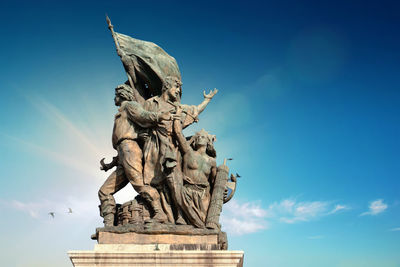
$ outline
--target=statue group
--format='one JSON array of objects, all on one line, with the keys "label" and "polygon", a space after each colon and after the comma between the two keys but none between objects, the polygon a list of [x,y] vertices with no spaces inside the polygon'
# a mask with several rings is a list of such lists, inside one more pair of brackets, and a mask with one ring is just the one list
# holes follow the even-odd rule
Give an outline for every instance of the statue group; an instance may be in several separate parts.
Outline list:
[{"label": "statue group", "polygon": [[[154,43],[140,40],[115,32],[109,18],[108,23],[120,58],[128,77],[126,82],[116,87],[114,102],[119,108],[114,120],[112,143],[117,154],[110,163],[101,162],[101,169],[107,171],[116,167],[101,187],[98,193],[100,201],[100,213],[103,218],[105,227],[115,227],[127,225],[164,225],[168,227],[179,227],[220,230],[219,219],[223,204],[231,199],[236,190],[236,179],[234,175],[229,176],[229,169],[225,162],[217,168],[214,144],[217,138],[203,129],[192,136],[185,137],[181,130],[198,121],[198,117],[217,93],[216,89],[203,93],[204,99],[199,105],[186,105],[181,103],[182,87],[180,72],[176,60]],[[138,194],[134,199],[121,205],[116,203],[113,195],[130,183]]]}]

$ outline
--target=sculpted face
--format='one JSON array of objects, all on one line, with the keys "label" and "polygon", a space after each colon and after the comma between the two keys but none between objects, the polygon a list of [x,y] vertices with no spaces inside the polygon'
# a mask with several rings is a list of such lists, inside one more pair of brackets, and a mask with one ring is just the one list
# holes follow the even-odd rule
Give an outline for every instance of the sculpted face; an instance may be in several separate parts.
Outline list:
[{"label": "sculpted face", "polygon": [[203,135],[198,135],[196,142],[197,146],[206,146],[208,142],[208,137]]},{"label": "sculpted face", "polygon": [[168,91],[168,95],[170,100],[172,101],[176,101],[180,99],[181,90],[181,86],[177,84],[175,84],[175,85],[171,87]]}]

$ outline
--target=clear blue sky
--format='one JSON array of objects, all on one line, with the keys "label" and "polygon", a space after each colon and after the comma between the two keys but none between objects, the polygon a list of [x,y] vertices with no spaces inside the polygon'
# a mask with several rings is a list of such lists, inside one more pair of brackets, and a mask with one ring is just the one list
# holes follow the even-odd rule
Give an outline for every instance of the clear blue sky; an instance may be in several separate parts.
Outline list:
[{"label": "clear blue sky", "polygon": [[[228,234],[230,250],[245,250],[245,266],[290,266],[385,267],[400,266],[400,34],[400,5],[395,1],[251,1],[243,2],[181,1],[96,1],[83,3],[76,1],[2,1],[0,5],[2,24],[0,28],[0,164],[1,258],[4,266],[71,266],[65,251],[80,249],[91,250],[95,244],[89,237],[102,222],[98,214],[97,190],[108,175],[99,171],[99,159],[105,156],[109,158],[115,154],[111,146],[111,134],[115,107],[113,103],[114,87],[127,80],[105,21],[105,12],[109,15],[117,31],[141,39],[155,42],[176,58],[183,77],[183,104],[197,104],[201,102],[203,89],[219,88],[219,92],[201,116],[199,123],[188,130],[187,135],[203,127],[217,136],[218,163],[225,157],[234,157],[229,168],[242,176],[235,199],[224,207],[223,224]],[[120,202],[132,197],[133,190],[128,188],[116,196]],[[49,210],[57,213],[53,220],[48,214]],[[68,206],[75,211],[67,215]]]}]

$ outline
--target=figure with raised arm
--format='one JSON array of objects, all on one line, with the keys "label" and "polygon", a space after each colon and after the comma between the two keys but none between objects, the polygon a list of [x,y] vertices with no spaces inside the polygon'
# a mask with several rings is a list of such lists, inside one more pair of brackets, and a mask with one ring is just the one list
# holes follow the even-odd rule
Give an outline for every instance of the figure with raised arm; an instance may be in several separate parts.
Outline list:
[{"label": "figure with raised arm", "polygon": [[[150,184],[160,189],[163,185],[164,175],[164,169],[163,162],[168,159],[173,163],[178,158],[176,143],[173,139],[173,125],[172,121],[164,120],[159,123],[152,131],[147,138],[143,147],[144,159],[144,172],[143,170],[145,184]],[[149,111],[156,112],[166,112],[172,108],[179,108],[182,110],[179,115],[173,115],[181,121],[183,129],[188,126],[197,121],[198,116],[204,109],[218,91],[216,88],[208,94],[204,94],[204,99],[201,104],[189,106],[180,104],[181,94],[181,83],[179,78],[175,77],[167,77],[163,86],[161,95],[153,97],[145,101],[144,108]],[[171,209],[165,210],[169,218],[169,222],[183,224],[184,222],[178,214],[173,215]],[[172,204],[167,203],[164,207]]]},{"label": "figure with raised arm", "polygon": [[[199,228],[205,228],[205,224],[210,200],[210,191],[216,175],[216,152],[212,143],[215,141],[215,136],[209,134],[203,129],[195,134],[188,142],[182,133],[182,124],[178,117],[175,116],[173,126],[175,136],[180,150],[182,154],[182,166],[178,163],[176,167],[170,166],[171,168],[166,167],[167,182],[178,209],[182,211],[189,224]],[[182,111],[179,107],[176,114],[179,115]]]}]

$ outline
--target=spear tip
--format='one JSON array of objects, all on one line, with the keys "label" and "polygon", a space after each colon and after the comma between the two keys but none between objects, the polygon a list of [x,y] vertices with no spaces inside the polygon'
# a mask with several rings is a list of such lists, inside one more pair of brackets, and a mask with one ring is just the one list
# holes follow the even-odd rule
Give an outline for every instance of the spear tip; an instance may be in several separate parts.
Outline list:
[{"label": "spear tip", "polygon": [[106,12],[106,20],[108,24],[108,26],[112,26],[111,21],[108,16]]}]

